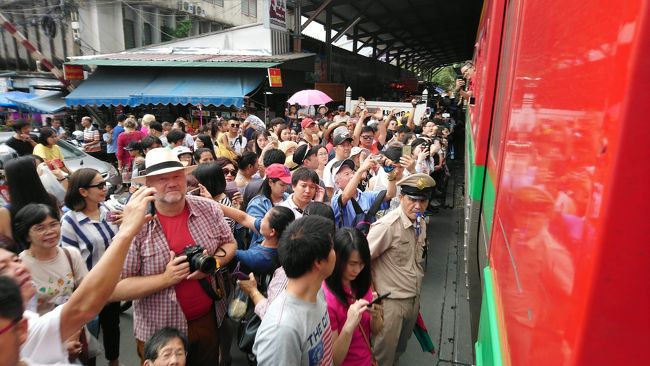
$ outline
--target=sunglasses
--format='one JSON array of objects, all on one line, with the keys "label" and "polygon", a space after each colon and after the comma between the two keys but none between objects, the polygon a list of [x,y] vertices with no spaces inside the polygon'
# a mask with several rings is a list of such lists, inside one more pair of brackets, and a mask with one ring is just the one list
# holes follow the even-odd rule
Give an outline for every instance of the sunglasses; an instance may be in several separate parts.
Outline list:
[{"label": "sunglasses", "polygon": [[237,170],[235,169],[230,170],[232,169],[223,168],[222,170],[225,176],[226,175],[236,176],[237,172]]},{"label": "sunglasses", "polygon": [[84,188],[97,188],[101,190],[105,188],[106,186],[106,182],[100,182],[100,183],[93,185],[89,185]]},{"label": "sunglasses", "polygon": [[238,128],[239,126],[239,124],[230,124],[230,127],[234,128]]},{"label": "sunglasses", "polygon": [[361,138],[365,140],[372,140],[373,138],[373,136],[369,135],[362,135]]}]

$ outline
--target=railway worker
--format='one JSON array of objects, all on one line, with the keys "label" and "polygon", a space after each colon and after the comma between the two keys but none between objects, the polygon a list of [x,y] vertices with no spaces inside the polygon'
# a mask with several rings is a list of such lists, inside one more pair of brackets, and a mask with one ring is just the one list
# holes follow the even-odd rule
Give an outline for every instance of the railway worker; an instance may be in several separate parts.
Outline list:
[{"label": "railway worker", "polygon": [[368,235],[372,264],[372,275],[375,291],[380,295],[391,293],[383,302],[384,316],[384,328],[375,336],[373,352],[380,366],[397,364],[400,356],[405,352],[408,341],[413,331],[418,315],[421,286],[424,273],[421,263],[426,252],[426,226],[422,215],[427,207],[435,186],[435,181],[426,174],[419,173],[408,176],[396,184],[401,187],[400,204],[399,208],[389,212],[372,225]]}]

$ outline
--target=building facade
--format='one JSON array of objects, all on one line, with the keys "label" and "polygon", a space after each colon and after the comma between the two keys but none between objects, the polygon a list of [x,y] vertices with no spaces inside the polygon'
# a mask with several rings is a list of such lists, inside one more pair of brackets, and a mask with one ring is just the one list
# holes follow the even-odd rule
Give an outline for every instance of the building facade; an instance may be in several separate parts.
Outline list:
[{"label": "building facade", "polygon": [[[47,58],[59,67],[70,57],[112,53],[173,40],[217,31],[236,26],[257,23],[262,19],[263,0],[132,0],[128,1],[114,0],[35,0],[31,1],[0,1],[0,12]],[[43,69],[20,44],[14,40],[10,33],[2,29],[0,33],[0,69],[11,71],[28,71],[37,72]]]}]

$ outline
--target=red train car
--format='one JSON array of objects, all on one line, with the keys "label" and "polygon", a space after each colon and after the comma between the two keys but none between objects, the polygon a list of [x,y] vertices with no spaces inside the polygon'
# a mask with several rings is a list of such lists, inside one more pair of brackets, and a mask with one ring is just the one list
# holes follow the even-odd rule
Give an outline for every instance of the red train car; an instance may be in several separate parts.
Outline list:
[{"label": "red train car", "polygon": [[477,72],[472,83],[477,102],[469,108],[467,127],[467,242],[470,288],[481,282],[480,291],[471,291],[477,322],[476,365],[598,365],[643,364],[648,361],[644,351],[650,344],[650,221],[646,212],[650,206],[650,119],[645,114],[650,103],[650,0],[576,2],[519,0],[486,0],[477,40],[475,58]]}]

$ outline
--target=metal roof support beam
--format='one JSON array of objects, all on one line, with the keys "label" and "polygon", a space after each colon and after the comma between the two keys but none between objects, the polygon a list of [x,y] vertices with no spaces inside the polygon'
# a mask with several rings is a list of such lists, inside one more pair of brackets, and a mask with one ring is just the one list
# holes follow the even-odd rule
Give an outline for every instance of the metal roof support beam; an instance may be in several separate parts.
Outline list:
[{"label": "metal roof support beam", "polygon": [[342,30],[333,38],[332,42],[334,43],[336,42],[346,34],[352,27],[356,26],[363,16],[361,15],[358,16],[354,18],[342,27]]},{"label": "metal roof support beam", "polygon": [[396,41],[394,40],[383,49],[376,57],[378,59],[382,57],[382,56],[386,54],[390,51],[392,46]]},{"label": "metal roof support beam", "polygon": [[372,58],[375,59],[377,58],[377,39],[375,38],[373,38],[372,50]]},{"label": "metal roof support beam", "polygon": [[[331,4],[332,0],[325,0],[308,19],[305,23],[303,23],[301,27],[301,31],[305,31],[303,30],[312,22],[316,19],[316,17],[322,13],[322,11],[329,7],[330,3]],[[310,11],[309,7],[304,7],[303,11],[306,12]]]},{"label": "metal roof support beam", "polygon": [[332,77],[332,72],[331,68],[332,62],[331,57],[332,59],[332,11],[328,8],[326,11],[326,22],[325,26],[326,36],[326,44],[327,66],[327,81],[331,83]]},{"label": "metal roof support beam", "polygon": [[358,47],[358,26],[356,23],[353,27],[353,53],[357,54],[359,50]]}]

